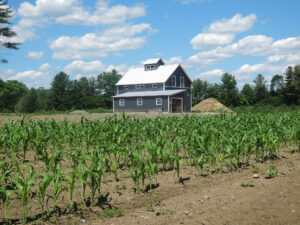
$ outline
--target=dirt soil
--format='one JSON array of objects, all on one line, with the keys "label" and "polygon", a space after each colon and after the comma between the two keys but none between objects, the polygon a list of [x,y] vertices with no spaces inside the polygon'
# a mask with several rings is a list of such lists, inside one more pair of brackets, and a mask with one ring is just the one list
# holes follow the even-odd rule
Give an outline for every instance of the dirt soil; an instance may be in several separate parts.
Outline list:
[{"label": "dirt soil", "polygon": [[[103,186],[103,193],[107,198],[107,202],[101,207],[108,208],[106,207],[119,208],[124,212],[124,216],[107,219],[99,216],[102,210],[98,207],[91,208],[89,213],[80,215],[64,215],[54,222],[45,222],[42,224],[89,224],[98,225],[107,224],[122,225],[129,224],[133,225],[138,224],[154,224],[158,225],[171,224],[187,224],[191,225],[206,224],[222,225],[229,224],[256,224],[273,225],[300,224],[300,153],[291,154],[287,149],[282,151],[280,159],[263,163],[254,163],[259,171],[255,173],[260,177],[254,178],[253,168],[251,166],[237,171],[226,173],[218,173],[207,176],[195,177],[196,171],[192,166],[184,165],[181,171],[182,183],[177,182],[174,175],[174,171],[170,171],[158,174],[153,180],[158,187],[146,192],[135,194],[133,181],[125,175],[119,182],[115,182],[113,178],[106,179]],[[278,176],[271,179],[266,179],[263,172],[273,164],[278,170]],[[252,182],[255,187],[242,187],[241,182]]]},{"label": "dirt soil", "polygon": [[[32,115],[30,114],[26,115],[25,114],[25,119],[30,120],[36,121],[41,120],[51,120],[53,119],[57,121],[62,121],[66,119],[69,121],[73,121],[78,122],[80,121],[82,117],[84,117],[90,120],[103,120],[107,117],[111,117],[115,115],[121,118],[122,114],[123,113],[94,113],[90,114],[86,114],[80,115],[81,114],[70,115],[66,114],[46,115]],[[153,118],[159,116],[173,116],[190,115],[188,116],[195,115],[201,116],[206,115],[213,115],[220,114],[215,112],[193,113],[171,113],[173,114],[165,113],[144,113],[140,112],[142,113],[126,113],[126,115],[132,116],[140,118]],[[2,123],[6,123],[10,121],[14,121],[23,120],[24,116],[18,115],[13,113],[9,115],[1,115],[0,113],[0,124]]]},{"label": "dirt soil", "polygon": [[209,98],[202,101],[196,105],[192,107],[192,111],[210,112],[212,111],[233,112],[232,110],[228,108],[218,101],[215,99],[213,98]]}]

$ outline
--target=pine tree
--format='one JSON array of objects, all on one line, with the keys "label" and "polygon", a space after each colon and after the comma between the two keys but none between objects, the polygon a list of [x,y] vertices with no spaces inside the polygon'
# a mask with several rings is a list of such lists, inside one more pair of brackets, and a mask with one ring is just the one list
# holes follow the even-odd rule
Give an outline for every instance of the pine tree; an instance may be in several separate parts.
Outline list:
[{"label": "pine tree", "polygon": [[[16,33],[9,27],[7,26],[11,24],[10,20],[12,16],[11,14],[13,10],[7,5],[7,1],[0,0],[0,48],[14,49],[18,49],[18,47],[19,43],[16,43],[9,41],[10,38],[16,36]],[[6,63],[8,61],[4,58],[0,59],[2,63]]]}]

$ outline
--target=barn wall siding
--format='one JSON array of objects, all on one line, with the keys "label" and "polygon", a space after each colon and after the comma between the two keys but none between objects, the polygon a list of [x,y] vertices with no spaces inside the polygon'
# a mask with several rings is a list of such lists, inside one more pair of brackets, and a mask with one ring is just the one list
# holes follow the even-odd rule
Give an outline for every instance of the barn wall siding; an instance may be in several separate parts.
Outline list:
[{"label": "barn wall siding", "polygon": [[[163,90],[163,85],[162,83],[158,83],[156,84],[157,88],[153,88],[152,85],[153,84],[144,84],[145,87],[143,88],[138,89],[137,90],[136,85],[122,85],[118,86],[119,92],[117,93],[121,94],[127,92],[132,92],[149,91],[158,91]],[[128,90],[126,90],[125,91],[124,86],[128,86]]]},{"label": "barn wall siding", "polygon": [[[168,88],[174,89],[174,88],[178,89],[182,89],[180,87],[180,76],[184,76],[184,86],[185,84],[184,88],[189,88],[191,87],[191,83],[189,79],[186,76],[184,72],[181,68],[182,67],[178,67],[165,83],[166,90]],[[176,87],[172,87],[172,76],[175,75],[176,77]]]},{"label": "barn wall siding", "polygon": [[[156,97],[142,97],[143,101],[143,105],[141,106],[137,106],[137,97],[127,98],[114,98],[114,103],[113,101],[114,107],[114,112],[146,112],[149,110],[153,110],[158,108],[162,108],[163,112],[168,112],[168,96],[158,96]],[[160,97],[162,98],[162,106],[156,105],[156,98],[157,98]],[[125,106],[119,106],[119,99],[125,99]]]}]

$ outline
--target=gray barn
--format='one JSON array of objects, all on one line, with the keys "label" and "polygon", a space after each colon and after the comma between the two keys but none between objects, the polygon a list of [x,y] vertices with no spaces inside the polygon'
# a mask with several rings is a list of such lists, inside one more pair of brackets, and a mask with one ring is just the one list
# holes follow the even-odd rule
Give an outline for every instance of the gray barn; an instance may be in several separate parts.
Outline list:
[{"label": "gray barn", "polygon": [[179,112],[187,112],[191,111],[192,103],[192,99],[191,92],[192,82],[180,64],[170,65],[165,65],[162,59],[149,59],[144,62],[144,67],[129,70],[120,80],[117,84],[117,95],[113,96],[113,108],[114,112],[168,112],[172,113]]}]

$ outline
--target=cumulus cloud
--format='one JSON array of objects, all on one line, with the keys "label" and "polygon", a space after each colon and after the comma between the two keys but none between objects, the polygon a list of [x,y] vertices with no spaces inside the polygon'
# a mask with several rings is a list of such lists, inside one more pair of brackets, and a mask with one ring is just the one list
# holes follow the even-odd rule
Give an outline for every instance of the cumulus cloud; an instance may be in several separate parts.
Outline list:
[{"label": "cumulus cloud", "polygon": [[81,76],[85,75],[86,74],[90,74],[92,73],[96,75],[99,74],[105,70],[105,66],[101,61],[97,60],[89,62],[85,62],[81,60],[76,60],[64,67],[64,71],[67,73],[72,74],[77,74],[75,75],[81,74]]},{"label": "cumulus cloud", "polygon": [[185,66],[190,69],[194,69],[199,70],[204,68],[210,65],[218,63],[227,58],[233,57],[232,56],[232,54],[226,53],[221,50],[223,49],[217,48],[216,49],[208,51],[204,51],[194,55],[185,60]]},{"label": "cumulus cloud", "polygon": [[130,68],[134,68],[132,67],[131,67],[125,64],[122,64],[118,65],[110,65],[104,70],[107,72],[111,72],[112,70],[116,70],[119,74],[124,75]]},{"label": "cumulus cloud", "polygon": [[236,77],[237,80],[248,80],[252,77],[257,75],[258,74],[268,74],[266,75],[272,74],[270,75],[279,74],[283,74],[286,68],[286,66],[284,65],[274,65],[266,63],[262,63],[260,64],[256,64],[252,65],[246,64],[242,65],[238,70],[232,72]]},{"label": "cumulus cloud", "polygon": [[18,73],[14,76],[8,78],[8,80],[17,80],[28,79],[33,80],[39,78],[43,75],[43,73],[39,71],[30,70],[28,71],[20,72]]},{"label": "cumulus cloud", "polygon": [[207,32],[214,33],[235,33],[244,32],[250,29],[254,24],[256,20],[257,19],[255,14],[251,14],[243,18],[241,14],[236,14],[236,15],[229,19],[228,18],[224,18],[213,23],[207,28],[205,28],[206,33]]},{"label": "cumulus cloud", "polygon": [[106,29],[103,33],[88,33],[83,36],[79,37],[62,36],[55,40],[50,44],[50,48],[54,51],[53,58],[60,59],[77,59],[97,57],[106,57],[110,53],[126,50],[136,49],[141,47],[145,44],[146,40],[148,34],[155,31],[149,24],[142,23],[144,24],[130,25],[126,25],[119,27],[114,27]]},{"label": "cumulus cloud", "polygon": [[29,70],[21,72],[19,72],[14,75],[15,71],[11,70],[9,76],[7,76],[7,80],[17,80],[24,83],[29,87],[49,87],[49,83],[50,84],[52,79],[49,75],[52,68],[52,66],[50,64],[46,63],[40,66],[38,70]]},{"label": "cumulus cloud", "polygon": [[115,24],[123,23],[127,20],[140,17],[146,15],[145,6],[141,4],[129,7],[122,5],[109,6],[108,1],[100,0],[96,2],[95,10],[91,11],[90,9],[83,6],[79,0],[50,0],[36,0],[34,5],[28,2],[23,2],[18,10],[18,14],[23,17],[32,18],[49,17],[57,23],[72,25],[80,24],[83,25]]},{"label": "cumulus cloud", "polygon": [[193,49],[206,49],[210,48],[210,49],[215,47],[220,46],[231,43],[235,37],[234,34],[227,34],[209,33],[200,33],[191,40],[191,42],[190,42],[193,47]]},{"label": "cumulus cloud", "polygon": [[29,51],[27,55],[27,57],[28,57],[32,59],[41,59],[43,57],[44,53],[43,51],[38,52],[30,51]]},{"label": "cumulus cloud", "polygon": [[41,71],[49,71],[52,67],[49,63],[45,63],[43,64],[39,67],[40,72]]},{"label": "cumulus cloud", "polygon": [[254,56],[267,55],[271,53],[272,51],[272,47],[271,45],[273,41],[273,38],[268,37],[264,35],[250,35],[242,39],[237,42],[220,49],[221,52],[232,54],[250,55]]},{"label": "cumulus cloud", "polygon": [[237,14],[230,19],[224,18],[213,23],[208,27],[204,28],[202,33],[200,33],[191,39],[190,43],[194,49],[200,49],[204,50],[211,49],[231,43],[234,39],[236,34],[242,32],[249,30],[254,24],[256,20],[256,15],[252,14],[242,18],[241,14]]},{"label": "cumulus cloud", "polygon": [[82,7],[74,7],[73,12],[67,15],[57,18],[56,21],[58,23],[74,25],[75,24],[93,25],[106,24],[117,24],[124,23],[126,20],[140,17],[146,15],[145,6],[143,5],[137,5],[132,7],[128,7],[123,5],[117,5],[110,7],[108,6],[107,2],[103,1],[98,1],[95,12],[90,12]]},{"label": "cumulus cloud", "polygon": [[224,71],[220,69],[213,69],[215,70],[211,70],[203,72],[195,76],[195,78],[199,78],[201,79],[206,78],[204,79],[210,78],[214,78],[221,77],[224,73]]},{"label": "cumulus cloud", "polygon": [[173,57],[167,60],[164,60],[165,64],[179,64],[183,63],[183,60],[181,56],[175,56],[177,57]]},{"label": "cumulus cloud", "polygon": [[[17,24],[11,28],[19,35],[10,39],[12,42],[18,42],[22,43],[37,37],[37,33],[38,29],[46,27],[53,23],[58,23],[68,25],[94,25],[92,26],[101,25],[125,25],[129,20],[146,15],[146,8],[144,5],[140,4],[129,7],[121,4],[109,6],[109,1],[103,0],[97,0],[94,11],[93,9],[84,7],[81,0],[41,0],[37,0],[33,3],[26,1],[20,4],[17,14],[20,18]],[[4,41],[2,37],[0,41]]]}]

